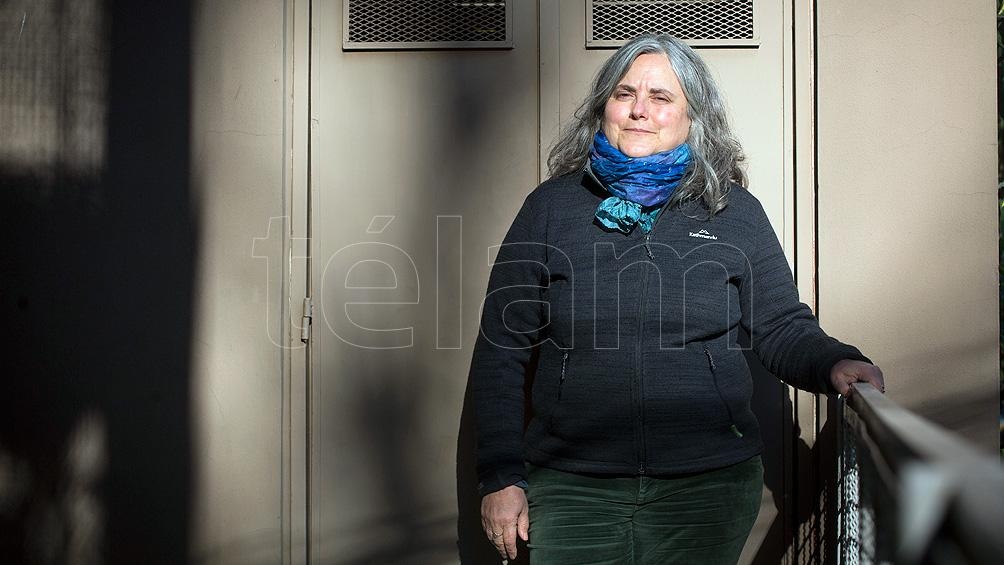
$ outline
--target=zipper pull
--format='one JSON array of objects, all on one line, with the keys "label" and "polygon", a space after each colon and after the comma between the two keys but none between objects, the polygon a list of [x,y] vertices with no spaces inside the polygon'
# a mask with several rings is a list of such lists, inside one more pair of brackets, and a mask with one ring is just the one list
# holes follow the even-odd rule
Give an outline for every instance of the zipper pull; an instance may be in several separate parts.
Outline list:
[{"label": "zipper pull", "polygon": [[563,352],[561,368],[560,379],[560,383],[564,382],[566,374],[566,368],[567,360],[569,356],[568,351]]},{"label": "zipper pull", "polygon": [[716,371],[716,366],[712,355],[708,347],[705,344],[704,351],[709,363],[709,367],[712,371]]},{"label": "zipper pull", "polygon": [[643,245],[650,260],[654,260],[654,256],[649,245],[651,237],[651,233],[647,233],[645,237]]},{"label": "zipper pull", "polygon": [[730,429],[738,438],[742,438],[743,436],[742,432],[740,432],[735,424],[730,425]]}]

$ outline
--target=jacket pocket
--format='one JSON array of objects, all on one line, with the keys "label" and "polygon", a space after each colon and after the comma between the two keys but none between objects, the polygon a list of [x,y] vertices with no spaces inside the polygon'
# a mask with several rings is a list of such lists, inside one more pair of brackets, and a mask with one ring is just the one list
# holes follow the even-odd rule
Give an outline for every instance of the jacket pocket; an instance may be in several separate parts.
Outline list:
[{"label": "jacket pocket", "polygon": [[719,384],[719,371],[713,355],[709,346],[705,344],[703,348],[712,378],[713,387],[721,403],[725,409],[730,424],[729,429],[733,434],[740,438],[743,437],[743,433],[738,429],[731,406],[727,402]]},{"label": "jacket pocket", "polygon": [[554,407],[551,411],[548,420],[548,430],[553,432],[555,419],[555,415],[561,407],[562,397],[566,379],[570,355],[569,350],[562,351],[560,370],[558,385]]}]

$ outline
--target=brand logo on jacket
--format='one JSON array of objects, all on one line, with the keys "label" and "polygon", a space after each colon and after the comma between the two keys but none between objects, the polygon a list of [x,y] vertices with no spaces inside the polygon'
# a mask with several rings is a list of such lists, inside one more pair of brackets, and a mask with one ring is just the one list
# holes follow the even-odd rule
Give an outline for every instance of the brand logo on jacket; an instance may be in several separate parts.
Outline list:
[{"label": "brand logo on jacket", "polygon": [[698,233],[693,232],[689,232],[689,236],[692,237],[707,239],[712,240],[718,240],[718,237],[709,233],[707,230],[701,229]]}]

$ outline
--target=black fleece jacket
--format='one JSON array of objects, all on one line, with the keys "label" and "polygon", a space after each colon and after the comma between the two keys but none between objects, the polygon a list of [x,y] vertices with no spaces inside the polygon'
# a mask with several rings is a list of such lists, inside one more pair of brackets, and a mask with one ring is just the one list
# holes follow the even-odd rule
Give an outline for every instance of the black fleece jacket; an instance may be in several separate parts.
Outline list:
[{"label": "black fleece jacket", "polygon": [[[608,194],[590,176],[575,174],[549,180],[529,194],[502,243],[492,270],[470,373],[477,422],[479,491],[484,495],[525,479],[524,461],[570,472],[661,475],[702,471],[730,465],[758,454],[762,449],[757,421],[750,408],[752,379],[737,339],[741,326],[750,334],[750,346],[770,371],[791,385],[807,391],[833,393],[828,372],[842,358],[868,361],[859,351],[824,334],[808,307],[801,303],[780,244],[759,202],[744,187],[733,188],[726,208],[710,219],[702,205],[693,202],[665,208],[648,236],[637,229],[628,234],[607,230],[592,218],[597,206]],[[532,415],[524,432],[524,381],[533,347],[540,347],[532,388]]]}]

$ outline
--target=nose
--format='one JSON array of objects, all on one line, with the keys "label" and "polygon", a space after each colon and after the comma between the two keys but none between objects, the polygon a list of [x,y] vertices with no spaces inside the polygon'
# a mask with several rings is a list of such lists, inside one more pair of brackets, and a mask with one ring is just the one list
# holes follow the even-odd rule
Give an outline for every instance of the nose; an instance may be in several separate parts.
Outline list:
[{"label": "nose", "polygon": [[643,96],[636,96],[632,102],[630,116],[633,119],[640,119],[647,118],[647,99]]}]

